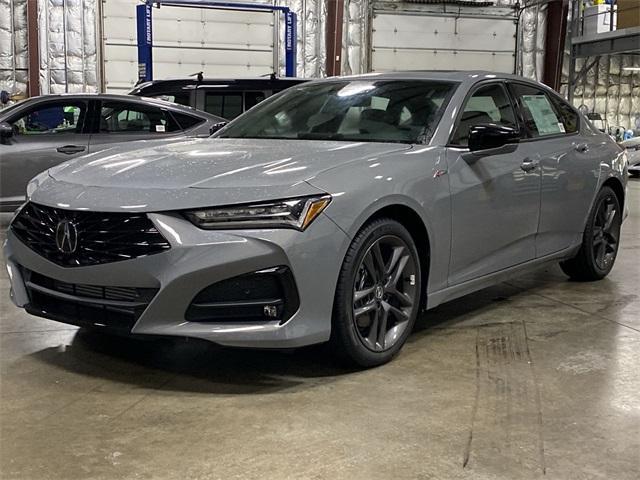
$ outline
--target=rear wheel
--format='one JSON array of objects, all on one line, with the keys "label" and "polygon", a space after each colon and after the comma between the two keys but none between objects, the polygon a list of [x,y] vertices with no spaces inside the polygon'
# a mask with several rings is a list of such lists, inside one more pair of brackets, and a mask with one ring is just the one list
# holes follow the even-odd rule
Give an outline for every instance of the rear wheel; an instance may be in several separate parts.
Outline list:
[{"label": "rear wheel", "polygon": [[416,246],[409,232],[399,223],[390,219],[379,219],[365,226],[352,242],[342,266],[335,297],[331,341],[341,355],[359,366],[370,367],[388,362],[401,348],[412,330],[420,306],[421,278],[420,263]]},{"label": "rear wheel", "polygon": [[622,216],[620,203],[614,191],[605,185],[599,193],[589,216],[583,237],[583,243],[578,253],[574,258],[560,263],[562,269],[571,279],[583,281],[591,281],[603,279],[612,269],[616,258],[618,249]]}]

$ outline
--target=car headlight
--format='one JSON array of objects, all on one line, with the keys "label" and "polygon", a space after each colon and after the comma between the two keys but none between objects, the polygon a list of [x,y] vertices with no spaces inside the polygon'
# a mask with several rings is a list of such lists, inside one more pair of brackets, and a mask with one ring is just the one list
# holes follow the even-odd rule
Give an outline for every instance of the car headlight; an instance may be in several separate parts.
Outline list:
[{"label": "car headlight", "polygon": [[327,194],[322,195],[303,197],[281,200],[249,204],[198,209],[184,212],[185,216],[196,226],[203,229],[248,229],[271,228],[292,228],[302,231],[310,225],[331,201],[332,197]]}]

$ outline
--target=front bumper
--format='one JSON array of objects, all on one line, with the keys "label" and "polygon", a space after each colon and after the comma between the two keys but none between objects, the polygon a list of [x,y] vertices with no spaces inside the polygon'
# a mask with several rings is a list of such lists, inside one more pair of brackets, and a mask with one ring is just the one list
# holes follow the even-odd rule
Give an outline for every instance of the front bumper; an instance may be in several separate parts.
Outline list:
[{"label": "front bumper", "polygon": [[[131,329],[130,334],[163,335],[199,338],[230,346],[268,348],[288,348],[323,342],[329,339],[334,293],[341,262],[348,245],[348,237],[328,218],[322,213],[305,232],[283,229],[234,231],[208,231],[199,229],[180,216],[168,214],[148,214],[151,220],[171,245],[171,249],[161,253],[129,260],[98,265],[68,268],[52,263],[26,246],[9,230],[4,250],[11,283],[11,296],[17,306],[29,309],[30,299],[23,272],[27,270],[62,282],[109,287],[129,287],[158,290]],[[219,281],[276,266],[288,266],[296,282],[300,308],[284,323],[278,321],[252,322],[240,320],[221,323],[186,321],[185,314],[193,298],[205,288]]]}]

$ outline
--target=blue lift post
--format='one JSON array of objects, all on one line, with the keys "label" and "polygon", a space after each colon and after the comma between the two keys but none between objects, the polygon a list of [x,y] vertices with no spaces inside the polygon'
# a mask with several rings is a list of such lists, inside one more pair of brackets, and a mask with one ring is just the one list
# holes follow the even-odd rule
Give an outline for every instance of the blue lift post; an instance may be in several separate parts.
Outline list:
[{"label": "blue lift post", "polygon": [[260,4],[227,2],[223,1],[173,0],[148,0],[143,4],[136,6],[138,57],[138,77],[140,81],[149,81],[153,79],[152,54],[153,41],[152,30],[152,5],[163,6],[176,6],[241,10],[274,11],[282,12],[285,20],[285,77],[296,77],[296,60],[297,16],[289,7]]}]

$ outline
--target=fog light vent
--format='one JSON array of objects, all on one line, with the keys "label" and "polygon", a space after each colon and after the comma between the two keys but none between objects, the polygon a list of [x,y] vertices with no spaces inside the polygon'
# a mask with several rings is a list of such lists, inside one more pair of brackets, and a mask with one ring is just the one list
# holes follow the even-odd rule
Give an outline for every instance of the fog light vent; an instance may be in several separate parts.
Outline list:
[{"label": "fog light vent", "polygon": [[188,308],[185,316],[186,320],[196,322],[262,322],[278,320],[285,323],[299,307],[299,300],[293,276],[287,267],[275,267],[254,272],[218,282],[207,287],[197,294]]}]

